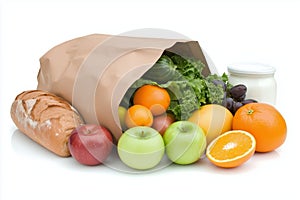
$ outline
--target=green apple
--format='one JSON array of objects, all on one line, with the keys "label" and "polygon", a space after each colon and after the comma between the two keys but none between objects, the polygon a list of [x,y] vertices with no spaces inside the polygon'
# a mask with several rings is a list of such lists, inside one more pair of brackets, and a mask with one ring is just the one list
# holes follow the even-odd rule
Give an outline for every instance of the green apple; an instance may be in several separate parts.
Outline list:
[{"label": "green apple", "polygon": [[142,126],[138,126],[129,129],[124,132],[121,136],[118,142],[117,146],[118,154],[122,162],[131,168],[143,170],[149,169],[155,167],[161,160],[164,154],[165,148],[163,139],[159,132],[154,129],[150,127]]},{"label": "green apple", "polygon": [[163,138],[165,143],[166,153],[169,159],[173,162],[179,164],[190,164],[198,161],[204,152],[206,147],[206,139],[204,131],[200,127],[193,123],[188,121],[178,121],[171,124],[164,133]]},{"label": "green apple", "polygon": [[118,107],[118,112],[120,123],[122,130],[126,130],[125,118],[127,110],[125,107],[121,106]]}]

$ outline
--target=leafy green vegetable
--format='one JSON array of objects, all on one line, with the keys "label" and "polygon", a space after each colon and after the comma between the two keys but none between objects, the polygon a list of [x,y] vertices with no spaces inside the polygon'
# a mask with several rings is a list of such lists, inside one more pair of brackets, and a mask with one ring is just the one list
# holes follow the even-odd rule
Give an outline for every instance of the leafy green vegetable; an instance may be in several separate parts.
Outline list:
[{"label": "leafy green vegetable", "polygon": [[137,80],[129,89],[122,100],[121,105],[128,107],[132,104],[132,100],[135,90],[146,84],[158,85],[159,86],[166,89],[170,93],[171,101],[168,111],[174,113],[176,120],[184,120],[188,119],[193,111],[199,108],[203,105],[211,103],[222,104],[226,93],[226,88],[230,88],[227,75],[224,73],[221,77],[215,74],[205,77],[201,74],[205,66],[202,62],[191,59],[182,57],[176,54],[169,52],[165,52],[152,68],[146,72],[142,78]]},{"label": "leafy green vegetable", "polygon": [[175,65],[170,57],[166,55],[162,55],[158,61],[154,64],[152,68],[147,71],[143,76],[142,78],[145,79],[147,79],[158,82],[159,83],[164,83],[172,80],[176,80],[181,79],[179,78],[183,76],[177,71],[177,66]]}]

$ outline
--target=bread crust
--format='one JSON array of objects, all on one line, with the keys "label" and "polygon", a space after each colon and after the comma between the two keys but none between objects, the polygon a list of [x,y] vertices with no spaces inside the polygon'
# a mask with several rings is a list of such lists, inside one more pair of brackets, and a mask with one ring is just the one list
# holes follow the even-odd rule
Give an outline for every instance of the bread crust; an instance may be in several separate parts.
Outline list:
[{"label": "bread crust", "polygon": [[29,90],[21,93],[16,97],[11,107],[11,117],[18,129],[23,133],[39,144],[58,155],[64,157],[70,156],[70,154],[67,143],[72,130],[81,124],[83,124],[83,121],[78,112],[65,100],[55,95],[45,91],[39,90]]}]

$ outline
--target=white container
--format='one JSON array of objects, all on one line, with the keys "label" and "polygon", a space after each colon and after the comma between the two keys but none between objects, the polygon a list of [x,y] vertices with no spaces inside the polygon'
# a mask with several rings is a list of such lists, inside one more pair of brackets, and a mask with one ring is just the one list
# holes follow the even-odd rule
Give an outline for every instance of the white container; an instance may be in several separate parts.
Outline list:
[{"label": "white container", "polygon": [[245,63],[241,64],[234,64],[227,67],[229,78],[229,82],[234,85],[239,84],[244,84],[247,88],[246,99],[254,99],[260,102],[269,103],[275,105],[276,101],[276,93],[277,89],[276,85],[276,81],[274,77],[275,71],[276,71],[274,67],[266,65],[254,63]]}]

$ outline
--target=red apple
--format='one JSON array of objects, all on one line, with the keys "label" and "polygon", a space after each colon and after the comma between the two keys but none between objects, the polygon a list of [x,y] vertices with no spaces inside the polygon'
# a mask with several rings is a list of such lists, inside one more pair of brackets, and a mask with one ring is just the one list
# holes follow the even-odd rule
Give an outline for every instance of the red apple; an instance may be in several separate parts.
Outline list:
[{"label": "red apple", "polygon": [[80,163],[86,165],[98,165],[103,163],[111,152],[113,145],[112,137],[110,132],[106,128],[102,126],[91,124],[85,124],[87,125],[82,125],[73,130],[69,138],[68,143],[69,150],[72,156]]},{"label": "red apple", "polygon": [[152,128],[153,128],[158,131],[161,135],[163,135],[165,131],[170,125],[171,124],[175,121],[175,118],[173,114],[168,113],[164,113],[164,114],[154,117],[153,124],[152,123]]}]

